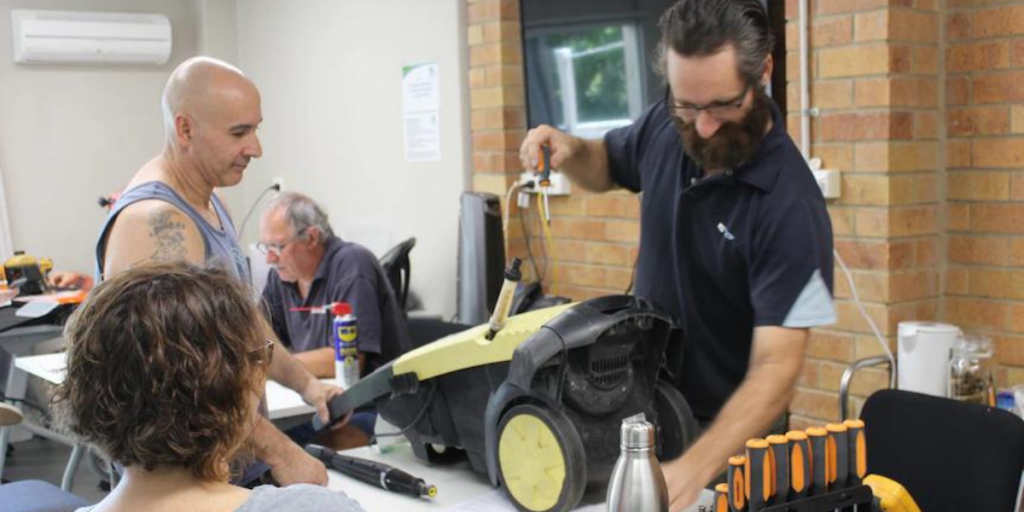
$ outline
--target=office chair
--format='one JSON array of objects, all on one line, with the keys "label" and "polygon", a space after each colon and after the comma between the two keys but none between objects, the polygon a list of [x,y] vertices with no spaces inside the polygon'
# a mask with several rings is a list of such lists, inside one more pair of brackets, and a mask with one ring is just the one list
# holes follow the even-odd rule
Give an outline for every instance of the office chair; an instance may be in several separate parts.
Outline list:
[{"label": "office chair", "polygon": [[416,244],[416,238],[412,237],[402,242],[387,252],[379,261],[395,294],[399,306],[402,311],[406,311],[406,307],[411,279],[411,266],[409,254]]},{"label": "office chair", "polygon": [[[50,483],[38,480],[24,480],[0,485],[0,503],[5,512],[69,512],[89,504],[74,494],[64,491]],[[19,424],[24,418],[19,411],[0,402],[0,426],[9,427]]]},{"label": "office chair", "polygon": [[1024,420],[1006,411],[944,398],[898,390],[881,390],[870,396],[864,404],[861,418],[865,423],[869,473],[891,478],[904,486],[924,512],[964,511],[1015,512],[1021,490],[1024,467]]}]

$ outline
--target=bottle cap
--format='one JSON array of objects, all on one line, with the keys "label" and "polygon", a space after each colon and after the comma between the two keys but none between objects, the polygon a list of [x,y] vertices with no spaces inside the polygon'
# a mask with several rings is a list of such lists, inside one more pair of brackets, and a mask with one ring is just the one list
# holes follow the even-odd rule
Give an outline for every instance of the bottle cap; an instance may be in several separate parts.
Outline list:
[{"label": "bottle cap", "polygon": [[331,311],[332,315],[337,316],[345,316],[351,314],[352,310],[351,305],[347,303],[343,302],[334,302],[331,307]]},{"label": "bottle cap", "polygon": [[621,428],[621,444],[622,448],[633,449],[647,449],[654,446],[654,427],[651,423],[644,420],[627,420],[622,423]]}]

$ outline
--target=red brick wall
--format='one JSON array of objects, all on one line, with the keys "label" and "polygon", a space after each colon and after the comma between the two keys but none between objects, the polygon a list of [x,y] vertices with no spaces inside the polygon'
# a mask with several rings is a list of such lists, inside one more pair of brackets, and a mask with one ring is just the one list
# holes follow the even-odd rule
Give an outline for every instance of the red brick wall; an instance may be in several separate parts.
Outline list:
[{"label": "red brick wall", "polygon": [[[943,320],[991,334],[998,340],[1001,386],[1024,382],[1024,0],[811,0],[811,104],[822,112],[811,124],[812,154],[842,172],[843,197],[830,203],[837,250],[850,267],[861,299],[894,350],[897,322],[908,319]],[[503,195],[519,174],[518,147],[526,131],[518,0],[468,0],[468,25],[473,143],[473,188]],[[637,197],[621,192],[592,196],[576,189],[570,197],[552,198],[554,248],[559,257],[558,293],[577,299],[624,291],[630,280],[639,232]],[[837,325],[813,332],[804,372],[791,410],[795,428],[838,418],[838,389],[841,372],[853,360],[882,353],[880,347],[852,301],[850,289],[836,265]],[[786,1],[789,127],[792,138],[799,141],[796,0]],[[853,381],[854,413],[867,395],[886,384],[886,372],[867,369]],[[508,233],[510,254],[526,258],[526,243],[514,204]],[[527,217],[534,256],[544,254],[534,209]]]},{"label": "red brick wall", "polygon": [[989,1],[949,0],[945,17],[947,46],[945,55],[946,81],[947,181],[948,261],[944,318],[966,329],[990,335],[996,342],[997,356],[1001,364],[996,381],[1001,386],[1024,383],[1024,1]]},{"label": "red brick wall", "polygon": [[[812,155],[823,159],[824,166],[842,171],[842,198],[829,201],[837,251],[849,267],[863,304],[894,351],[897,322],[908,319],[936,320],[940,302],[941,231],[940,204],[939,78],[940,18],[934,1],[863,1],[811,0],[808,7],[811,18],[810,42],[811,106],[821,111],[811,122]],[[854,303],[849,285],[837,262],[835,277],[838,324],[813,332],[805,368],[791,411],[795,427],[835,420],[839,415],[838,395],[841,373],[852,361],[884,352]],[[787,2],[787,54],[789,125],[794,140],[799,140],[798,14],[796,1]],[[856,413],[864,397],[888,383],[885,370],[862,370],[853,381],[851,411]]]}]

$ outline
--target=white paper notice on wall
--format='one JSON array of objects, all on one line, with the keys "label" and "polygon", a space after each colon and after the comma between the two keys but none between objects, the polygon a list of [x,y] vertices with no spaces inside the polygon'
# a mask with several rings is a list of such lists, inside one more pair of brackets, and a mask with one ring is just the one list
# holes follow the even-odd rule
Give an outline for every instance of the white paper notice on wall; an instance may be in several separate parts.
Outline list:
[{"label": "white paper notice on wall", "polygon": [[407,162],[440,161],[440,140],[439,109],[440,105],[439,74],[437,62],[403,66],[403,111],[405,154]]}]

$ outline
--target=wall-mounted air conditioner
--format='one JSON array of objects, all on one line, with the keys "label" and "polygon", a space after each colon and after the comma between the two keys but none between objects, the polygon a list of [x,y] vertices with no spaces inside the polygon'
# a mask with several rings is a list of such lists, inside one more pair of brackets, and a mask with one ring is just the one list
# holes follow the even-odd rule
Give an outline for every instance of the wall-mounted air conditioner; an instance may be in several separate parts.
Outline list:
[{"label": "wall-mounted air conditioner", "polygon": [[172,46],[171,24],[168,18],[161,14],[141,14],[30,10],[12,10],[12,25],[14,60],[20,64],[104,64],[164,64],[169,60]]}]

